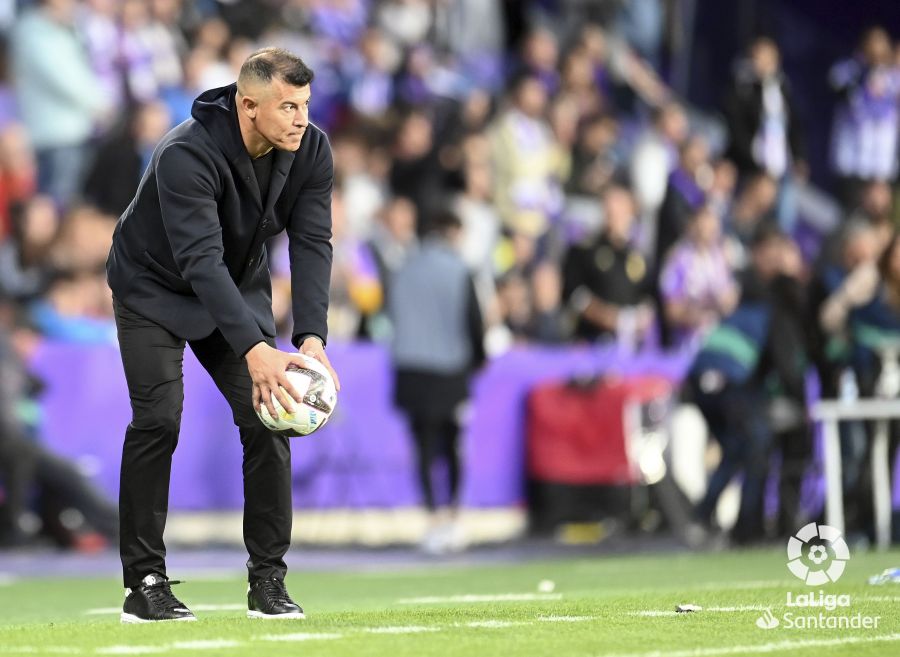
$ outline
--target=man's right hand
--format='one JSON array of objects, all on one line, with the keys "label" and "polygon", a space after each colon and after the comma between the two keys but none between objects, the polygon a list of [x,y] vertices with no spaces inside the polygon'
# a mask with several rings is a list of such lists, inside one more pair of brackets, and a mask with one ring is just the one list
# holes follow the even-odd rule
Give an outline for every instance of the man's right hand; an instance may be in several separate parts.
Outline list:
[{"label": "man's right hand", "polygon": [[252,403],[257,412],[261,410],[261,405],[265,404],[271,416],[276,419],[278,415],[272,399],[273,394],[282,406],[291,412],[294,408],[294,404],[288,399],[288,395],[298,403],[302,402],[302,397],[290,383],[286,375],[286,370],[290,364],[305,365],[302,357],[298,354],[292,354],[280,351],[263,342],[259,342],[244,355],[253,384]]}]

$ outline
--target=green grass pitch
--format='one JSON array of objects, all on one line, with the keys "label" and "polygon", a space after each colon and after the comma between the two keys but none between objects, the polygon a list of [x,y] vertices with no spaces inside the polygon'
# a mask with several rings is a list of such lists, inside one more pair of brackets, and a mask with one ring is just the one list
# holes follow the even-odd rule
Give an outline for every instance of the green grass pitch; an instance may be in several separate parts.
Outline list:
[{"label": "green grass pitch", "polygon": [[[0,655],[94,655],[145,654],[285,657],[289,656],[420,657],[431,655],[522,657],[552,656],[709,657],[720,655],[900,656],[900,585],[871,586],[866,578],[900,563],[900,552],[853,554],[839,583],[811,588],[787,572],[785,551],[770,549],[727,553],[620,556],[475,566],[440,562],[390,571],[291,572],[287,580],[292,594],[307,609],[306,621],[259,621],[244,618],[245,584],[239,577],[188,582],[174,588],[179,597],[196,611],[200,622],[122,626],[112,608],[121,604],[122,590],[115,578],[15,579],[0,588]],[[834,610],[794,608],[795,615],[841,614],[880,617],[877,629],[835,629],[759,628],[755,622],[768,606],[776,618],[784,617],[787,593],[818,593],[820,587],[827,594],[849,594],[851,607]],[[700,604],[702,612],[673,614],[678,604]]]}]

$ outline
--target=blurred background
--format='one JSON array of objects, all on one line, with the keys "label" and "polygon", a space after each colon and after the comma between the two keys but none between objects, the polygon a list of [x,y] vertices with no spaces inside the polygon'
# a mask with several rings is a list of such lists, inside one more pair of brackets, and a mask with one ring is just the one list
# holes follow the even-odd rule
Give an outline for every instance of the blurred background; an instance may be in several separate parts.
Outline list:
[{"label": "blurred background", "polygon": [[[199,92],[233,82],[244,59],[258,47],[281,46],[299,55],[313,68],[311,118],[330,135],[335,161],[329,354],[343,381],[340,403],[327,428],[294,444],[295,539],[300,543],[417,544],[435,553],[532,536],[592,545],[623,536],[703,548],[779,540],[824,512],[822,440],[807,411],[818,398],[894,397],[900,318],[897,170],[900,88],[900,5],[890,0],[854,4],[832,0],[267,0],[54,0],[0,1],[0,10],[0,545],[18,548],[56,546],[91,552],[115,545],[119,455],[129,412],[104,268],[115,222],[132,198],[154,146],[168,129],[186,119]],[[440,258],[426,257],[436,231],[470,272],[476,301],[479,358],[465,364],[470,396],[420,386],[416,405],[454,397],[449,433],[426,440],[395,386],[395,369],[410,368],[397,337],[430,326],[406,295],[410,274],[440,276]],[[240,543],[240,446],[226,405],[189,354],[185,357],[186,407],[173,471],[168,540],[187,544]],[[847,532],[858,546],[873,540],[870,425],[855,421],[840,429]],[[274,312],[285,337],[290,334],[290,276],[285,241],[270,243]],[[434,493],[423,490],[423,470],[433,477]]]}]

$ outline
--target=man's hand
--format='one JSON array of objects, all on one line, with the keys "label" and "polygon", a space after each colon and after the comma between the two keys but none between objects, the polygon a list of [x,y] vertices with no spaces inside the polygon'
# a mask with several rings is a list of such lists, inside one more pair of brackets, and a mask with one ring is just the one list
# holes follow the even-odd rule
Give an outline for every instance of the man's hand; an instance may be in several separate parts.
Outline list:
[{"label": "man's hand", "polygon": [[880,280],[880,276],[876,263],[866,262],[857,266],[847,277],[840,287],[839,292],[845,301],[852,309],[866,304],[875,296]]},{"label": "man's hand", "polygon": [[[299,356],[280,351],[263,342],[259,342],[246,353],[245,357],[253,384],[252,402],[255,409],[261,410],[261,404],[265,404],[270,414],[274,419],[279,417],[272,399],[273,394],[282,406],[289,411],[294,410],[294,404],[289,401],[288,395],[298,402],[302,402],[302,397],[290,383],[286,375],[287,368],[292,363],[302,367],[304,363]],[[282,389],[286,390],[287,396]]]},{"label": "man's hand", "polygon": [[299,349],[300,353],[313,358],[322,363],[329,371],[334,381],[336,390],[340,392],[340,384],[338,376],[332,367],[324,349],[322,342],[316,336],[309,336],[304,340]]}]

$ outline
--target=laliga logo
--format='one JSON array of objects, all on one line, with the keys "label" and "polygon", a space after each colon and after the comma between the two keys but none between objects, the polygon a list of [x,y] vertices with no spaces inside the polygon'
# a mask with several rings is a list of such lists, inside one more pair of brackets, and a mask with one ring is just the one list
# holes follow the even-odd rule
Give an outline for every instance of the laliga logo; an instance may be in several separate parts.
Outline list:
[{"label": "laliga logo", "polygon": [[787,553],[789,559],[787,566],[790,572],[810,586],[816,586],[831,582],[836,582],[841,576],[850,557],[848,547],[839,530],[829,526],[809,523],[788,540]]}]

